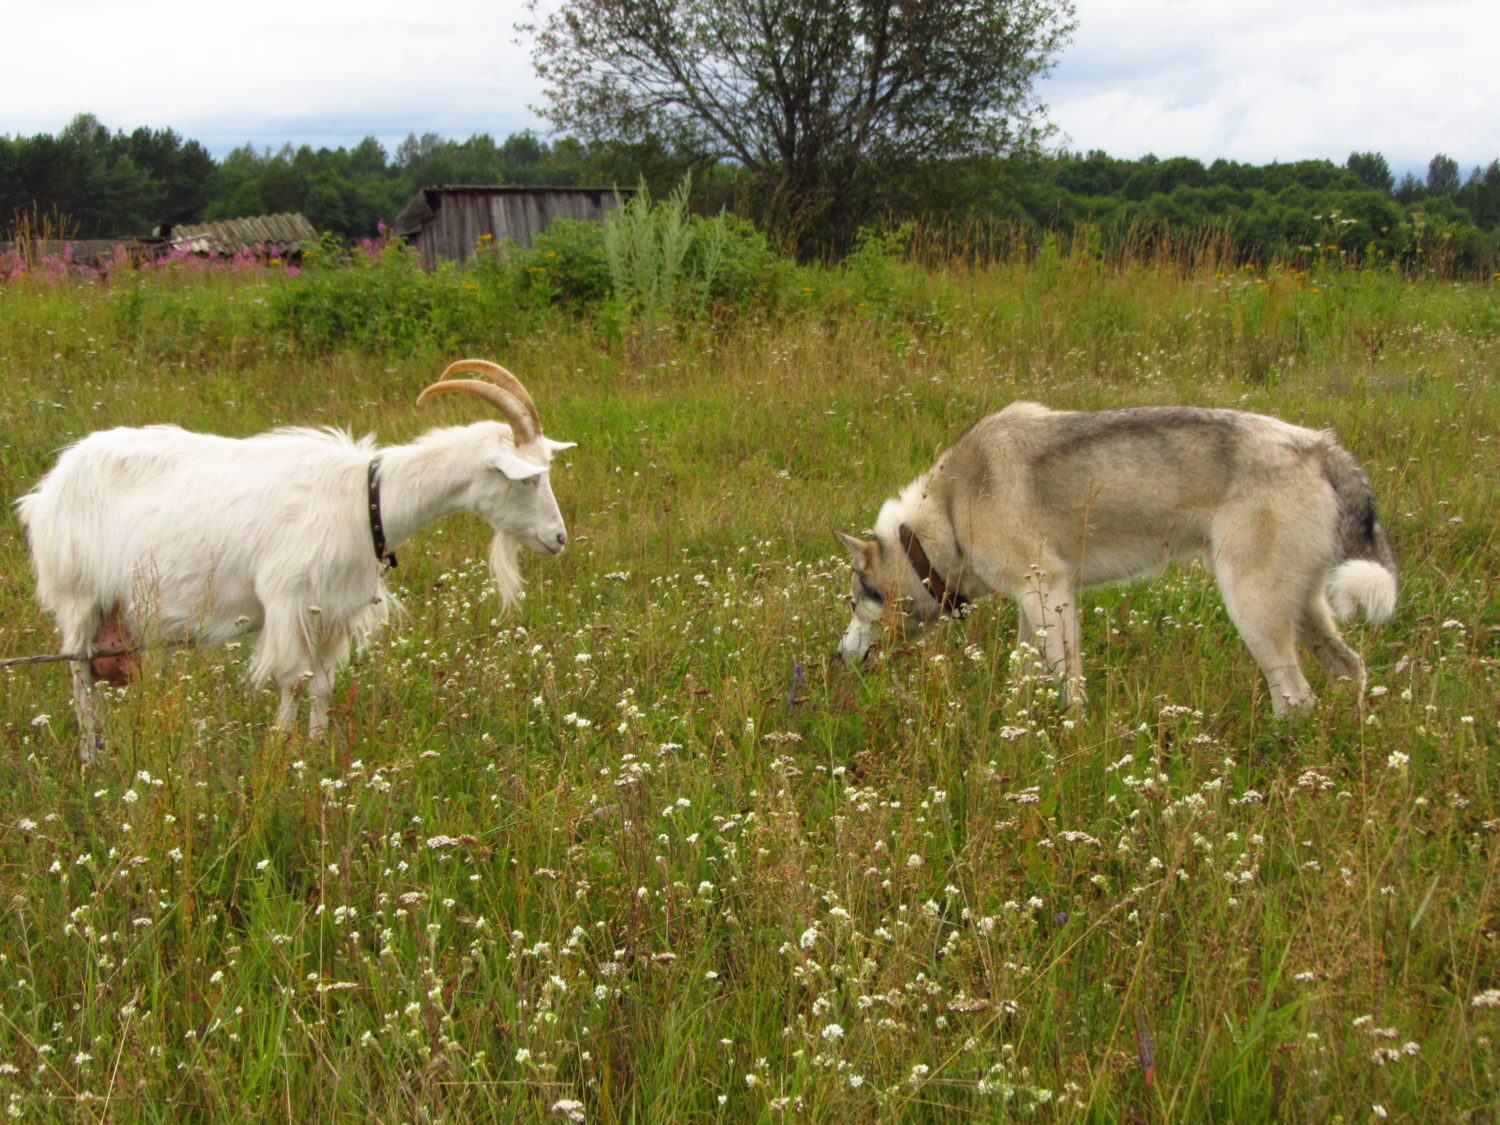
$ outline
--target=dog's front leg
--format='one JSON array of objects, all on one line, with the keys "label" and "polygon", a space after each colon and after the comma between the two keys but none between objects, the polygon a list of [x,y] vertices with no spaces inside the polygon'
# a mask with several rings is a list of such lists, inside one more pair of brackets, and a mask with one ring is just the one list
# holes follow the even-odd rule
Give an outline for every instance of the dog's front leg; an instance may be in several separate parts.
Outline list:
[{"label": "dog's front leg", "polygon": [[1061,640],[1063,681],[1062,686],[1064,706],[1070,709],[1081,709],[1086,701],[1086,697],[1081,656],[1081,632],[1077,601],[1078,592],[1075,587],[1067,590],[1066,601],[1059,601],[1054,606],[1054,612],[1059,621],[1059,631]]},{"label": "dog's front leg", "polygon": [[1018,633],[1014,659],[1016,676],[1022,678],[1035,674],[1041,666],[1041,640],[1037,635],[1037,628],[1027,608],[1027,597],[1016,598],[1018,610]]},{"label": "dog's front leg", "polygon": [[1038,568],[1034,573],[1033,587],[1022,602],[1022,616],[1029,619],[1049,673],[1060,684],[1062,702],[1066,708],[1081,707],[1085,697],[1080,644],[1080,631],[1075,583],[1062,580]]}]

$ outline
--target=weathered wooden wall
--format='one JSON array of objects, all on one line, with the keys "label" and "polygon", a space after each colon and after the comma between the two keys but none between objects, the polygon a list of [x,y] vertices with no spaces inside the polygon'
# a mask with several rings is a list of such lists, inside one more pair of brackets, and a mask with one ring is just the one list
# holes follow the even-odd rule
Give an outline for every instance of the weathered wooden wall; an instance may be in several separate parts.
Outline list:
[{"label": "weathered wooden wall", "polygon": [[456,186],[423,189],[399,215],[393,233],[410,238],[421,254],[424,267],[432,270],[439,261],[466,262],[483,236],[488,235],[495,241],[509,237],[522,247],[530,248],[533,239],[558,218],[598,220],[616,205],[616,192],[611,189],[583,188],[492,188]]},{"label": "weathered wooden wall", "polygon": [[46,262],[63,263],[94,268],[102,268],[114,265],[120,250],[124,249],[127,265],[141,252],[141,245],[133,238],[83,239],[49,240],[32,239],[20,246],[14,241],[0,240],[0,257],[24,258],[34,264]]}]

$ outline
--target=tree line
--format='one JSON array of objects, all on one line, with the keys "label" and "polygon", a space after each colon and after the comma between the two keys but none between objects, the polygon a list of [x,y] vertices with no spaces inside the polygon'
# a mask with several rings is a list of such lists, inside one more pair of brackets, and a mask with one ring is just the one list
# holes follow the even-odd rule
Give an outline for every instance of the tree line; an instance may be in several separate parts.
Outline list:
[{"label": "tree line", "polygon": [[996,211],[1047,229],[1066,229],[1085,222],[1107,232],[1221,230],[1246,260],[1286,259],[1337,252],[1359,260],[1406,261],[1438,257],[1457,270],[1493,269],[1500,246],[1500,159],[1461,177],[1458,163],[1442,153],[1432,157],[1424,179],[1407,172],[1398,183],[1382,154],[1353,152],[1342,165],[1325,159],[1255,165],[1219,159],[1208,164],[1189,158],[1123,160],[1095,151],[1007,162],[1004,181],[993,194]]},{"label": "tree line", "polygon": [[498,142],[484,133],[459,142],[430,135],[409,137],[391,154],[372,136],[349,148],[283,147],[277,151],[244,145],[216,161],[201,144],[168,128],[113,132],[91,114],[81,114],[57,135],[0,136],[0,230],[10,226],[17,215],[57,216],[74,238],[140,237],[158,226],[299,211],[317,227],[351,239],[375,235],[381,222],[389,223],[420,187],[438,183],[552,185],[632,183],[650,166],[645,152],[624,161],[608,146],[564,138],[550,144],[525,131]]},{"label": "tree line", "polygon": [[[86,113],[55,135],[0,137],[0,228],[14,215],[56,213],[76,238],[141,236],[157,226],[299,210],[316,226],[350,239],[370,236],[393,218],[420,187],[438,183],[631,186],[643,180],[660,194],[692,174],[699,209],[747,212],[790,248],[800,250],[797,217],[756,206],[757,173],[739,161],[715,159],[658,136],[545,140],[525,131],[497,140],[484,133],[462,140],[411,135],[391,153],[370,136],[351,148],[282,147],[279,151],[243,146],[216,161],[200,143],[166,129],[112,130]],[[1441,153],[1433,158],[1424,177],[1396,177],[1380,153],[1352,153],[1344,163],[1316,160],[1260,165],[1183,157],[1120,159],[1099,151],[1047,153],[1032,144],[1005,155],[943,156],[891,166],[878,189],[865,185],[860,223],[894,223],[910,217],[983,218],[1041,235],[1089,224],[1112,238],[1128,232],[1219,230],[1248,258],[1328,252],[1398,258],[1440,246],[1457,269],[1493,267],[1500,242],[1500,159],[1463,174],[1457,163]],[[810,243],[815,252],[837,252],[853,242],[825,226]]]}]

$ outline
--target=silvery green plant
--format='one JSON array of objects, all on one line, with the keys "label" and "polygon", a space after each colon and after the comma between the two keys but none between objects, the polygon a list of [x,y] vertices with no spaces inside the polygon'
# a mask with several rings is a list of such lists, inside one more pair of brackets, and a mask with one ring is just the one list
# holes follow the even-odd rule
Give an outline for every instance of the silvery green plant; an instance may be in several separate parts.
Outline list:
[{"label": "silvery green plant", "polygon": [[721,265],[727,234],[721,220],[697,220],[688,212],[689,178],[685,178],[669,196],[654,203],[644,180],[630,198],[618,200],[617,207],[604,218],[604,244],[615,298],[621,310],[645,332],[675,321],[700,315],[706,310],[710,289]]}]

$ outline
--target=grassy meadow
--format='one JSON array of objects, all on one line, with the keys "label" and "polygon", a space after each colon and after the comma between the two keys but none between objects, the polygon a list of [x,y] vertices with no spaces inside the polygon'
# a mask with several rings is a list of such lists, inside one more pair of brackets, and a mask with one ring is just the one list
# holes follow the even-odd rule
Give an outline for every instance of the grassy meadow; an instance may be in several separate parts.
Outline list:
[{"label": "grassy meadow", "polygon": [[[407,611],[341,678],[328,742],[269,731],[275,695],[244,683],[247,646],[157,653],[109,705],[110,753],[81,767],[63,665],[0,670],[0,1116],[33,1121],[733,1122],[1497,1120],[1500,1115],[1500,589],[1497,584],[1500,286],[1348,269],[1239,271],[1185,255],[1103,261],[1052,247],[974,267],[878,259],[797,270],[775,310],[642,326],[537,302],[435,345],[314,347],[276,316],[294,279],[277,269],[167,270],[94,282],[39,274],[0,285],[0,492],[9,503],[48,469],[60,447],[96,428],[166,422],[240,436],[281,424],[336,425],[392,443],[479,415],[481,404],[453,395],[417,412],[413,397],[451,358],[474,353],[504,362],[534,393],[549,435],[580,443],[556,461],[553,482],[574,539],[559,559],[524,558],[528,597],[502,617],[483,565],[489,530],[467,516],[429,527],[404,547],[390,581]],[[1404,584],[1394,622],[1345,632],[1370,665],[1368,697],[1311,669],[1317,712],[1290,727],[1273,722],[1263,681],[1199,565],[1084,596],[1087,713],[1059,714],[1046,686],[1010,676],[1016,609],[1000,600],[851,671],[829,657],[846,622],[847,559],[830,531],[867,528],[880,504],[975,419],[1019,397],[1082,410],[1152,402],[1235,406],[1334,431],[1370,471]],[[23,530],[10,507],[0,519],[0,657],[56,651],[56,633],[34,602]]]}]

